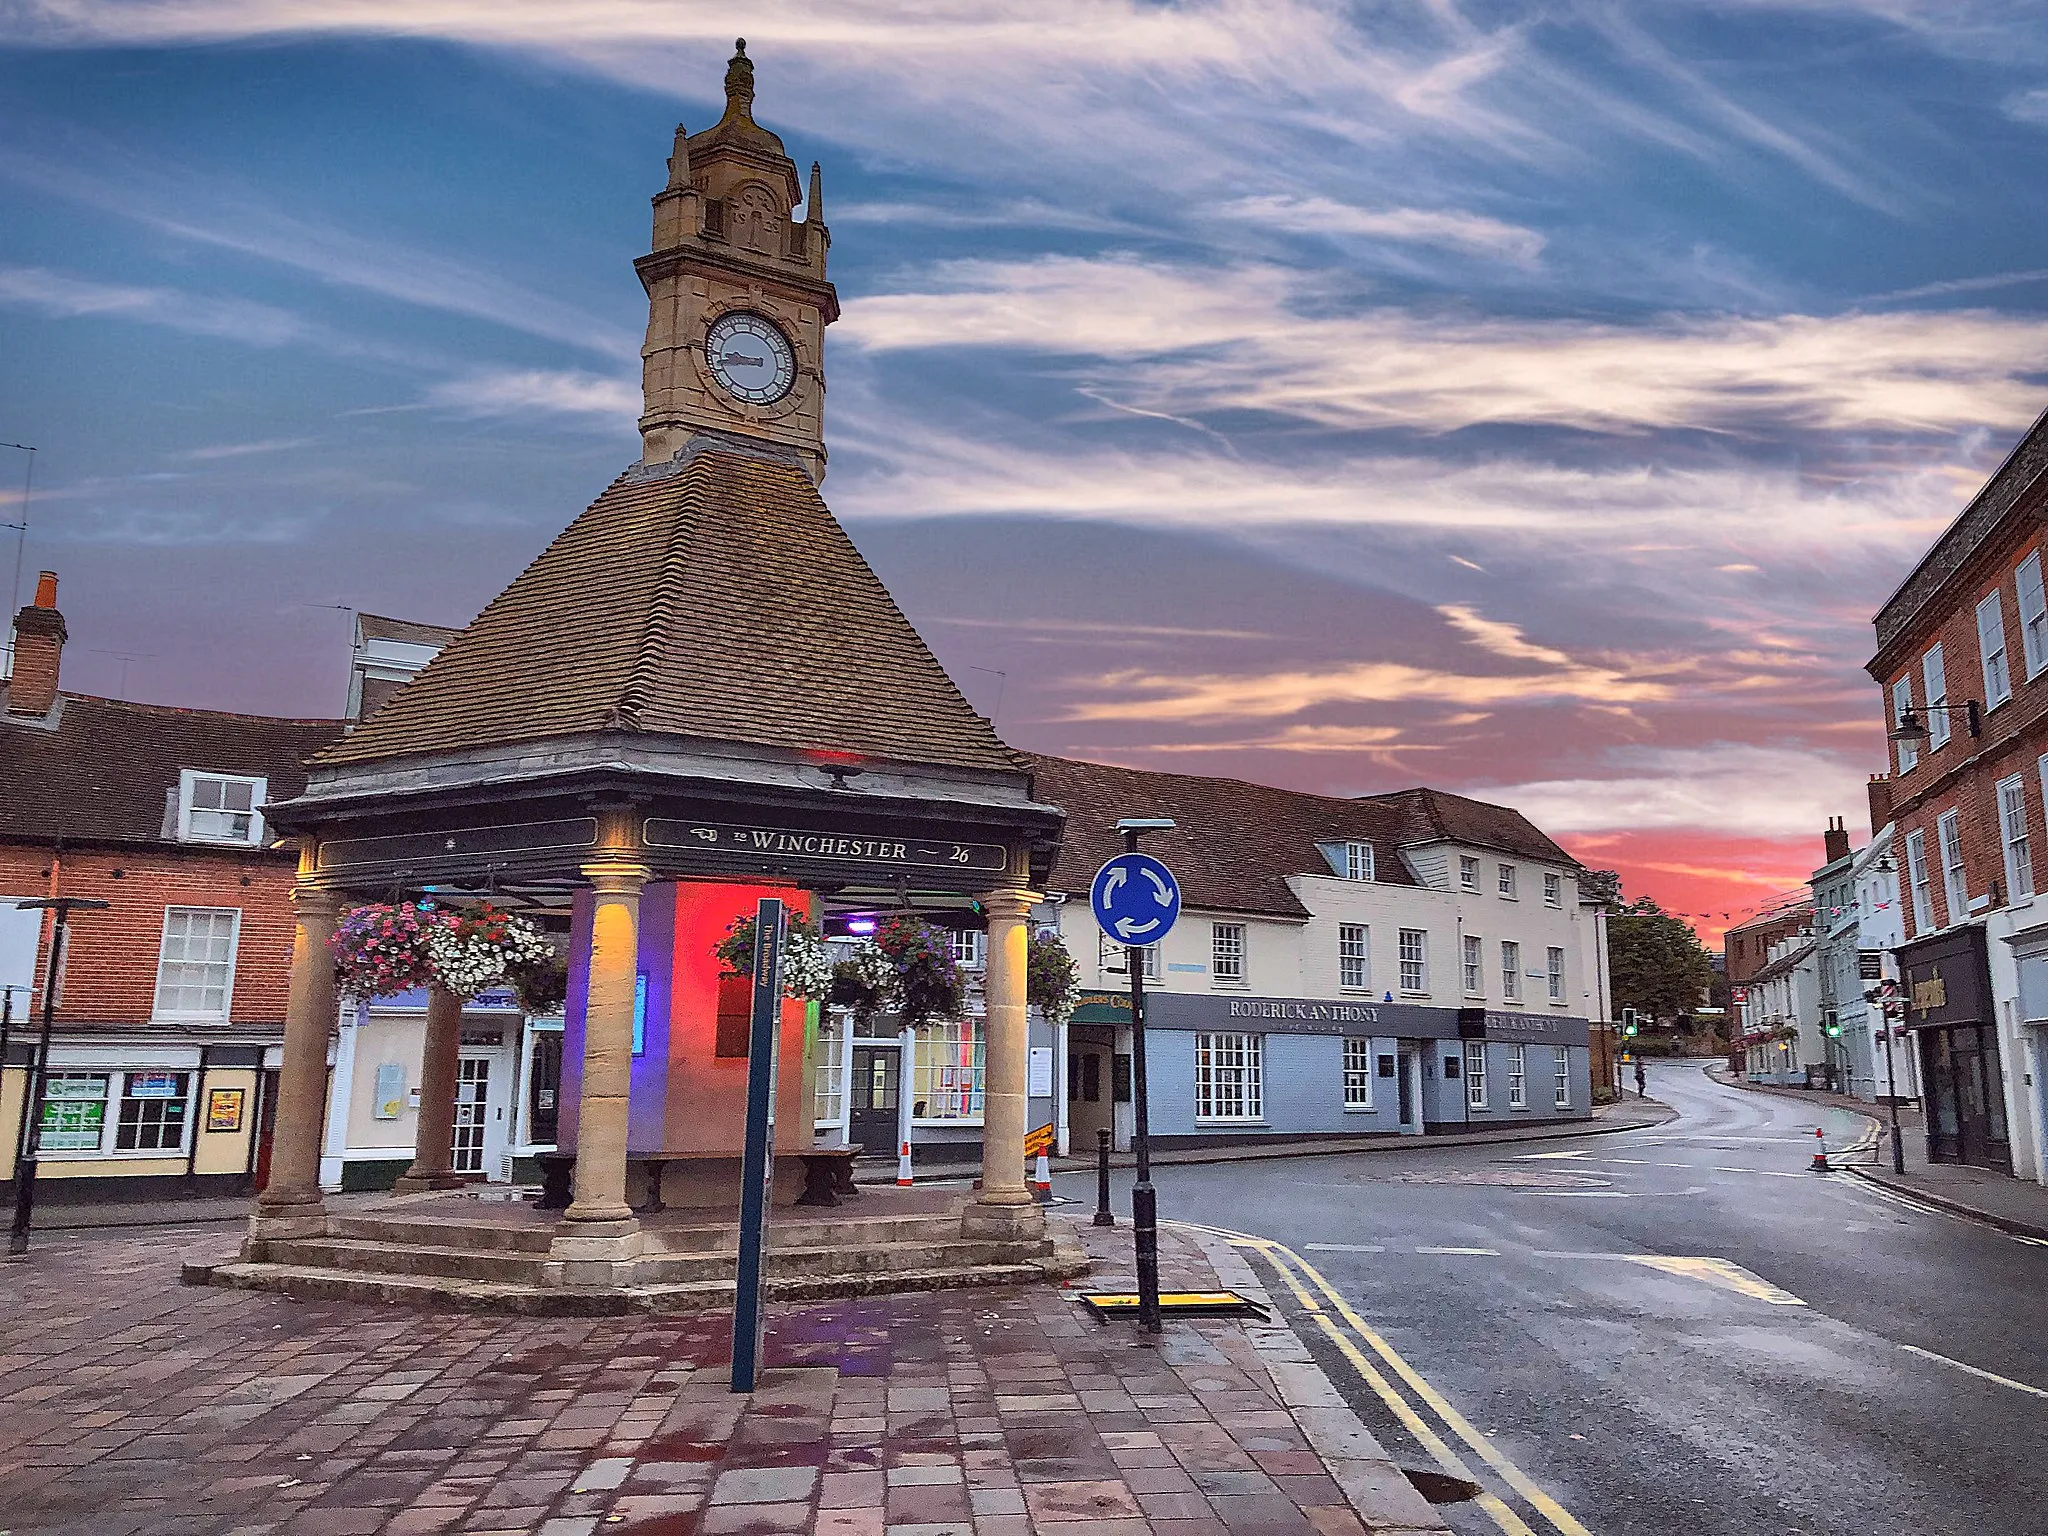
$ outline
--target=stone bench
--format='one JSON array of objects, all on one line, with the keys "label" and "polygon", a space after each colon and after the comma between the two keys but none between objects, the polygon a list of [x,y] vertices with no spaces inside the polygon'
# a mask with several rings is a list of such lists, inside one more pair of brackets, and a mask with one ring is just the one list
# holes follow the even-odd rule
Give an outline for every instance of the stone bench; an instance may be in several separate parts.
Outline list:
[{"label": "stone bench", "polygon": [[[800,1206],[835,1206],[860,1194],[853,1180],[853,1164],[863,1149],[858,1144],[777,1154],[783,1158],[793,1157],[803,1165],[805,1187],[794,1203]],[[573,1197],[574,1153],[550,1152],[535,1155],[542,1172],[542,1192],[535,1209],[553,1211],[566,1210]],[[658,1214],[668,1208],[662,1197],[662,1179],[669,1163],[710,1158],[739,1159],[741,1153],[712,1151],[673,1157],[628,1157],[629,1178],[636,1169],[644,1175],[648,1198],[634,1210],[641,1215]]]}]

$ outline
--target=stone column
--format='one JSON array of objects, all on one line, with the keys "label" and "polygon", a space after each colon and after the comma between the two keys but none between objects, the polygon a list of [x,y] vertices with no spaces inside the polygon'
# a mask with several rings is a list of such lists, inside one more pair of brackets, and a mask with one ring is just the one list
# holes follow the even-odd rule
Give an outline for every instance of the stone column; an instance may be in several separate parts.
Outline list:
[{"label": "stone column", "polygon": [[340,893],[309,884],[303,874],[310,864],[310,852],[302,858],[302,875],[293,895],[295,929],[268,1184],[258,1195],[244,1250],[249,1258],[261,1260],[268,1240],[325,1236],[326,1218],[319,1181],[321,1142],[326,1116],[328,1040],[338,1021],[338,1002],[331,943],[342,902]]},{"label": "stone column", "polygon": [[459,1078],[459,1055],[463,1001],[437,982],[429,986],[414,1160],[395,1185],[395,1193],[408,1193],[458,1187],[461,1182],[452,1169],[452,1143],[455,1100]]},{"label": "stone column", "polygon": [[637,968],[640,894],[652,871],[625,859],[606,859],[583,869],[595,893],[582,1078],[578,1108],[574,1197],[553,1240],[552,1257],[564,1262],[564,1282],[602,1284],[616,1280],[611,1265],[638,1257],[641,1231],[625,1197],[629,1097]]},{"label": "stone column", "polygon": [[981,900],[987,917],[987,966],[985,978],[984,1113],[982,1188],[977,1204],[969,1209],[962,1226],[969,1235],[1028,1236],[1043,1228],[1042,1211],[1033,1201],[1025,1180],[1024,1147],[1027,1131],[1028,1043],[1026,983],[1030,909],[1039,898],[1034,893],[1014,888],[994,891]]}]

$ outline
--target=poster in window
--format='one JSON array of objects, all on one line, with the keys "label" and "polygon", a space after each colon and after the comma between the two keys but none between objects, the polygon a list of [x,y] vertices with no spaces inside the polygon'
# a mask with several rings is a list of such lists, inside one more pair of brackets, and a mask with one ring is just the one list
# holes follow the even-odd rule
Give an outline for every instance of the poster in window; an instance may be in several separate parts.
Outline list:
[{"label": "poster in window", "polygon": [[184,1073],[147,1071],[128,1073],[126,1095],[129,1099],[170,1099],[184,1097]]},{"label": "poster in window", "polygon": [[239,1087],[209,1089],[205,1129],[209,1132],[238,1133],[242,1129],[245,1095],[245,1090]]},{"label": "poster in window", "polygon": [[102,1145],[106,1110],[106,1081],[105,1077],[63,1078],[52,1078],[47,1086],[38,1146],[42,1151],[98,1151]]}]

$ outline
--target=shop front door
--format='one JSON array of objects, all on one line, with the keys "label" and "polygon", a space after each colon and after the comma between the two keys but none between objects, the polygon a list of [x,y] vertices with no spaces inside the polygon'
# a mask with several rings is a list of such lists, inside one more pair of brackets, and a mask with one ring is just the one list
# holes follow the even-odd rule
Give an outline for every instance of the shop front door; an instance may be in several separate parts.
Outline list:
[{"label": "shop front door", "polygon": [[490,1050],[460,1056],[452,1142],[452,1168],[456,1174],[498,1182],[508,1179],[506,1106],[510,1074],[502,1070],[502,1052]]},{"label": "shop front door", "polygon": [[895,1046],[856,1045],[852,1046],[852,1067],[848,1116],[848,1139],[872,1155],[889,1155],[897,1150],[899,1122],[900,1048]]},{"label": "shop front door", "polygon": [[1960,1163],[2011,1172],[2011,1160],[1996,1030],[1987,1025],[1961,1025],[1920,1031],[1924,1080],[1928,1101],[1929,1156],[1932,1161]]}]

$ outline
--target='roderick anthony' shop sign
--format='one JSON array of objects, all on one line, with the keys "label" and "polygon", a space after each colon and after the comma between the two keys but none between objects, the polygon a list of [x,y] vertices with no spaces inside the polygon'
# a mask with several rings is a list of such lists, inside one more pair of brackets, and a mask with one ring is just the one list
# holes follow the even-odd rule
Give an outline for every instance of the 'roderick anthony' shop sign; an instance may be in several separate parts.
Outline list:
[{"label": "'roderick anthony' shop sign", "polygon": [[1220,993],[1147,992],[1145,999],[1147,1029],[1362,1035],[1382,1037],[1457,1038],[1458,1010],[1350,999],[1312,999],[1253,997]]}]

